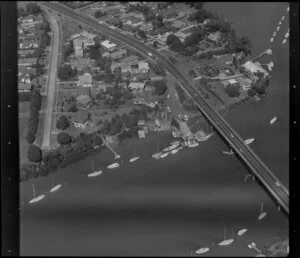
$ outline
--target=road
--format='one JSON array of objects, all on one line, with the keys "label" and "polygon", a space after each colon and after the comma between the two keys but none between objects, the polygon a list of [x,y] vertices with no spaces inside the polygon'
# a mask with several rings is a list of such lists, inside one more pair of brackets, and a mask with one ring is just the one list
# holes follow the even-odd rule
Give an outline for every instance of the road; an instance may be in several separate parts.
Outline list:
[{"label": "road", "polygon": [[51,51],[50,64],[48,74],[48,82],[47,103],[45,111],[44,130],[43,140],[42,145],[42,149],[44,149],[49,148],[50,144],[52,128],[52,120],[53,110],[54,98],[56,83],[56,76],[58,60],[59,40],[60,40],[59,29],[58,25],[56,20],[51,13],[48,13],[50,23],[52,31],[52,38],[53,42]]},{"label": "road", "polygon": [[73,10],[57,2],[45,3],[42,3],[61,13],[72,18],[77,21],[79,21],[95,30],[123,41],[146,55],[150,52],[152,53],[151,57],[163,65],[180,83],[183,89],[192,97],[195,102],[195,104],[203,114],[218,131],[226,141],[230,144],[233,149],[248,166],[263,185],[267,191],[286,214],[289,214],[289,192],[262,161],[233,129],[215,109],[204,99],[193,85],[191,85],[185,75],[180,72],[170,61],[150,46],[144,44],[132,37],[125,35],[102,24],[100,24],[94,19]]}]

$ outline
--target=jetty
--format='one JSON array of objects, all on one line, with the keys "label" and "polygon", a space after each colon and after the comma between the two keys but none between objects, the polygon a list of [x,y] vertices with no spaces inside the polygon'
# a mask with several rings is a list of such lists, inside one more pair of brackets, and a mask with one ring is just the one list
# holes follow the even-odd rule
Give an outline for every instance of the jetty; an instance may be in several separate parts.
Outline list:
[{"label": "jetty", "polygon": [[256,59],[258,59],[264,55],[268,54],[266,55],[272,55],[272,50],[271,49],[267,49],[267,50],[258,55],[251,60],[249,61],[254,62],[258,60]]},{"label": "jetty", "polygon": [[119,159],[121,156],[111,147],[106,139],[101,135],[102,140],[105,146],[112,151],[115,156],[115,159]]}]

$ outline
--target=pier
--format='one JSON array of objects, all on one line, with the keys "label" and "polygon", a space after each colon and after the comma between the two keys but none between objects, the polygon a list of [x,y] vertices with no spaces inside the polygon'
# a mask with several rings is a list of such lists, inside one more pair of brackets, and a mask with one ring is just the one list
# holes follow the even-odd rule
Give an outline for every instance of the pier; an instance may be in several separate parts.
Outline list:
[{"label": "pier", "polygon": [[115,159],[119,159],[121,156],[110,146],[109,145],[107,140],[101,135],[101,137],[105,146],[112,151],[115,156]]}]

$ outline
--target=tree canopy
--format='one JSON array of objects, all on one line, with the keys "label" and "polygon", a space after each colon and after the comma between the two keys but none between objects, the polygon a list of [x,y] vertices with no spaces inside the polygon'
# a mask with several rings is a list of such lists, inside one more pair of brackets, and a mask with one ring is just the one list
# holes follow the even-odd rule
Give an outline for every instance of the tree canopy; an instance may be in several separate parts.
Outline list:
[{"label": "tree canopy", "polygon": [[60,144],[66,144],[70,143],[71,139],[70,135],[69,134],[65,132],[62,132],[58,134],[57,137],[57,142]]},{"label": "tree canopy", "polygon": [[58,70],[58,78],[61,80],[67,80],[72,78],[76,76],[78,72],[76,66],[74,69],[69,65],[65,65],[61,67]]},{"label": "tree canopy", "polygon": [[31,144],[30,146],[29,144],[28,153],[28,157],[29,161],[33,162],[37,162],[41,161],[42,157],[42,152],[40,148],[38,146]]},{"label": "tree canopy", "polygon": [[57,121],[56,124],[57,129],[66,130],[70,125],[70,124],[66,116],[62,115]]}]

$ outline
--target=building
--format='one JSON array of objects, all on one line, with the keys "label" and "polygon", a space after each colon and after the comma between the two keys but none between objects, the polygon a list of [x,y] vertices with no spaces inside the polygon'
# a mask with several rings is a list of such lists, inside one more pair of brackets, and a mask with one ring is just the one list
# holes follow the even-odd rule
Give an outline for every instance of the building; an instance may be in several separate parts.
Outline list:
[{"label": "building", "polygon": [[184,42],[185,39],[189,36],[190,36],[191,33],[185,33],[181,31],[176,32],[174,35],[175,35],[182,41],[180,42]]},{"label": "building", "polygon": [[89,58],[71,58],[69,62],[73,69],[75,67],[79,70],[83,70],[91,66],[92,66],[93,62],[94,61]]},{"label": "building", "polygon": [[79,38],[75,38],[73,41],[74,48],[75,54],[75,56],[79,57],[83,57],[83,43],[82,39],[78,37]]},{"label": "building", "polygon": [[141,91],[144,89],[145,85],[145,83],[143,82],[130,82],[128,86],[128,87],[130,90]]},{"label": "building", "polygon": [[174,11],[171,12],[163,16],[164,19],[170,21],[175,19],[178,15],[178,13]]},{"label": "building", "polygon": [[243,77],[237,77],[236,80],[242,87],[244,91],[246,91],[250,89],[252,84],[252,83],[251,79]]},{"label": "building", "polygon": [[180,29],[185,27],[188,25],[184,22],[179,20],[176,20],[172,22],[171,26],[177,29]]},{"label": "building", "polygon": [[138,18],[134,16],[130,16],[132,17],[127,18],[125,22],[124,20],[123,23],[124,25],[128,25],[135,28],[143,24],[143,20],[142,18]]},{"label": "building", "polygon": [[128,12],[130,13],[125,13],[119,16],[119,20],[124,21],[122,20],[126,20],[126,19],[135,15],[133,12]]},{"label": "building", "polygon": [[32,66],[36,65],[37,61],[37,58],[22,58],[20,59],[19,57],[18,61],[18,65],[21,66]]},{"label": "building", "polygon": [[30,92],[31,90],[31,84],[19,82],[18,85],[18,91],[19,93]]},{"label": "building", "polygon": [[219,31],[215,31],[217,32],[213,32],[208,35],[206,41],[210,42],[208,43],[219,44],[222,40],[222,33]]},{"label": "building", "polygon": [[78,75],[79,82],[78,80],[78,85],[84,87],[92,87],[92,75],[88,73],[83,74],[85,75],[79,76]]},{"label": "building", "polygon": [[88,111],[84,110],[79,110],[76,114],[74,118],[73,119],[74,126],[77,128],[83,128],[83,130],[86,126],[88,122],[89,116],[89,115]]},{"label": "building", "polygon": [[26,56],[34,53],[35,51],[35,49],[19,49],[18,51],[18,55],[21,57],[26,57]]},{"label": "building", "polygon": [[80,87],[77,92],[78,92],[78,96],[82,96],[80,95],[85,96],[90,96],[90,88],[84,87]]},{"label": "building", "polygon": [[254,63],[250,61],[247,61],[246,63],[241,66],[244,67],[246,71],[247,72],[253,75],[255,75],[259,72],[263,73],[265,77],[266,76],[269,76],[269,73],[261,66],[259,62],[254,62]]},{"label": "building", "polygon": [[142,61],[143,62],[139,62],[138,65],[138,69],[140,73],[148,73],[149,71],[149,63]]},{"label": "building", "polygon": [[131,56],[126,57],[119,61],[125,64],[128,64],[136,62],[140,59],[139,57],[135,55],[131,55]]},{"label": "building", "polygon": [[154,28],[153,27],[152,23],[143,23],[140,27],[140,29],[146,32],[146,31],[150,31]]},{"label": "building", "polygon": [[112,43],[111,44],[109,40],[106,40],[101,43],[101,44],[108,52],[112,52],[115,51],[116,45],[117,44]]},{"label": "building", "polygon": [[145,138],[145,134],[144,130],[138,130],[139,139],[140,138]]},{"label": "building", "polygon": [[115,60],[122,58],[123,58],[123,56],[127,55],[127,50],[125,49],[121,49],[119,50],[114,52],[110,54],[111,58],[113,58]]}]

